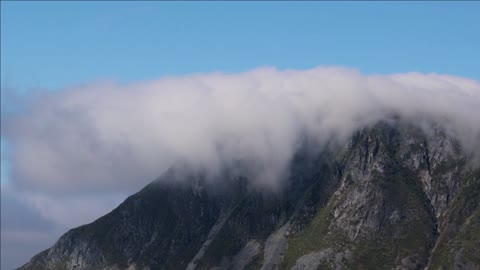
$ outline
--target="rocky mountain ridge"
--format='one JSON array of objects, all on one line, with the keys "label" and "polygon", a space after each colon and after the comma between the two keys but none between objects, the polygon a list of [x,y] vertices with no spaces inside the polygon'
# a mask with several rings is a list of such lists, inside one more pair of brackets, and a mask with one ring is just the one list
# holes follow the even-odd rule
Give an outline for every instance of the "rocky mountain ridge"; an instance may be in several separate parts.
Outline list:
[{"label": "rocky mountain ridge", "polygon": [[254,269],[480,269],[480,170],[470,165],[458,142],[438,127],[427,133],[414,125],[399,121],[394,123],[381,122],[356,132],[347,144],[313,154],[309,151],[300,151],[292,160],[287,181],[279,193],[262,192],[250,187],[248,179],[240,175],[225,173],[222,186],[210,184],[206,175],[180,167],[169,170],[160,178],[129,198],[110,213],[89,224],[71,230],[62,236],[53,247],[40,253],[18,269]]}]

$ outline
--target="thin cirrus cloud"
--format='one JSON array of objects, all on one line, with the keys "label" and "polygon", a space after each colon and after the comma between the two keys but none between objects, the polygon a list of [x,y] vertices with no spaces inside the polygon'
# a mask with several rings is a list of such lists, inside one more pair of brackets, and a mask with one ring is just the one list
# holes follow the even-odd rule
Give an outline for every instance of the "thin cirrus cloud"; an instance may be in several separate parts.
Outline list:
[{"label": "thin cirrus cloud", "polygon": [[473,154],[480,145],[480,82],[464,78],[446,75],[412,73],[385,75],[364,75],[353,69],[338,67],[319,67],[311,70],[277,70],[273,68],[261,68],[237,74],[214,73],[162,78],[156,81],[119,85],[112,83],[99,83],[37,96],[30,104],[27,110],[4,118],[2,133],[11,144],[10,163],[11,178],[19,189],[41,193],[124,192],[140,187],[159,176],[163,171],[176,162],[181,161],[215,172],[231,161],[250,161],[253,184],[275,186],[281,181],[284,170],[306,135],[319,146],[345,140],[357,129],[394,115],[410,119],[429,119],[437,122],[458,137],[465,149]]}]

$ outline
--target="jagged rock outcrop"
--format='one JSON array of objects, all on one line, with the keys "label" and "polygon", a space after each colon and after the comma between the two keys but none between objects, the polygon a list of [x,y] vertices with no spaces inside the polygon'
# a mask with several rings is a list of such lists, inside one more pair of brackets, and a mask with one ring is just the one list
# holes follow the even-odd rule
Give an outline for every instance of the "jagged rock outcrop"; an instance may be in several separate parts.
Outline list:
[{"label": "jagged rock outcrop", "polygon": [[435,125],[427,132],[413,125],[397,121],[393,124],[384,122],[358,131],[346,145],[331,147],[326,151],[312,155],[309,151],[300,151],[291,164],[289,176],[281,192],[269,194],[249,188],[248,180],[240,175],[224,174],[227,184],[212,186],[201,173],[191,172],[185,168],[173,169],[131,197],[110,213],[90,224],[71,230],[61,237],[53,247],[40,253],[19,269],[433,269],[480,269],[480,170],[470,165],[457,141]]}]

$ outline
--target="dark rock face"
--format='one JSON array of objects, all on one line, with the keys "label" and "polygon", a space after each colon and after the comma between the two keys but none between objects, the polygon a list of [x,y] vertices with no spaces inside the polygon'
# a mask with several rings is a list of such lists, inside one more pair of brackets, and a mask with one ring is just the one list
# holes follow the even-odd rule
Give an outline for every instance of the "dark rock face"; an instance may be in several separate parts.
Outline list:
[{"label": "dark rock face", "polygon": [[[200,173],[189,173],[187,169],[173,169],[131,197],[110,213],[90,224],[71,230],[61,237],[53,247],[38,254],[19,269],[447,269],[480,269],[480,170],[467,165],[468,157],[464,156],[457,142],[435,127],[428,135],[411,125],[379,123],[373,127],[366,128],[356,133],[348,144],[315,155],[302,151],[292,161],[288,180],[279,194],[260,192],[249,188],[247,179],[237,175],[225,175],[229,183],[222,187],[212,186]],[[178,177],[181,181],[167,181]]]}]

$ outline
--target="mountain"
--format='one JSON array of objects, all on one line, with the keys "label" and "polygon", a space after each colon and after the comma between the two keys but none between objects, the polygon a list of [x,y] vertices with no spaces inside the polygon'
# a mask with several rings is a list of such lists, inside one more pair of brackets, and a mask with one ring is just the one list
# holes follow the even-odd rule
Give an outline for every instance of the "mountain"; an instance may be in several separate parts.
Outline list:
[{"label": "mountain", "polygon": [[257,269],[480,269],[480,169],[470,164],[470,157],[463,153],[458,141],[438,127],[431,128],[429,132],[410,124],[399,121],[393,123],[381,122],[356,132],[346,144],[329,147],[319,152],[306,147],[297,153],[290,165],[287,179],[279,192],[270,192],[250,187],[249,179],[229,169],[212,180],[208,174],[192,170],[184,166],[173,167],[158,179],[127,199],[113,211],[90,224],[70,230],[57,241],[54,246],[40,253],[18,269]]}]

